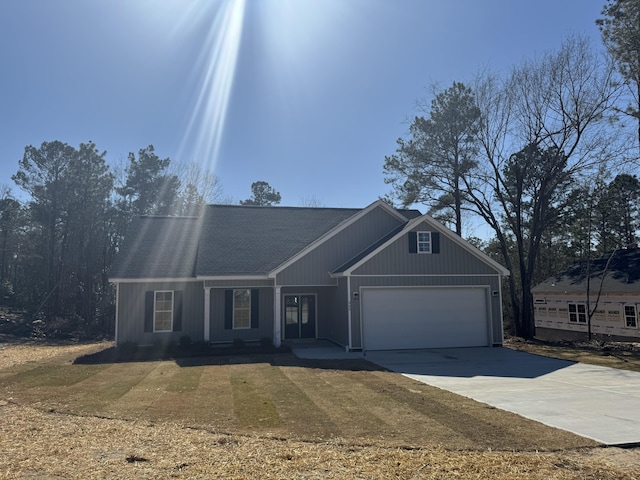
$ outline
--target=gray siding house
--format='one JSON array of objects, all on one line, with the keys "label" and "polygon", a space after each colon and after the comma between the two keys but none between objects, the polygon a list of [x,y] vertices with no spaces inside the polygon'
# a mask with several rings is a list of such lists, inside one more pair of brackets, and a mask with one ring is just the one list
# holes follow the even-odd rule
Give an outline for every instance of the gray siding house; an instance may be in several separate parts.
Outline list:
[{"label": "gray siding house", "polygon": [[288,339],[321,338],[330,340],[350,350],[377,350],[501,345],[503,338],[501,302],[501,279],[508,271],[426,214],[413,210],[397,210],[378,200],[364,209],[269,207],[214,205],[205,207],[199,217],[140,217],[134,220],[112,268],[110,280],[117,288],[116,343],[132,342],[141,345],[178,342],[185,335],[195,342],[228,343],[238,339],[246,341],[272,340],[275,346]]}]

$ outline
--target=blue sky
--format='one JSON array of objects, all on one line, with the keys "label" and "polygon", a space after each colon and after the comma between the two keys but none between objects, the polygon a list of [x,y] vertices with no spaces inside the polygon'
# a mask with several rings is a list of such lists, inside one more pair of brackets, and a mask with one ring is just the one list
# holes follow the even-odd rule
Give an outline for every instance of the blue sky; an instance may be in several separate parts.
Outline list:
[{"label": "blue sky", "polygon": [[235,202],[250,197],[250,183],[264,179],[282,194],[282,205],[299,205],[312,199],[327,207],[364,207],[389,191],[382,172],[385,155],[394,153],[397,138],[406,134],[417,100],[427,98],[429,85],[436,82],[446,88],[454,81],[468,81],[481,67],[504,73],[527,57],[558,48],[569,33],[590,36],[596,48],[602,48],[596,23],[605,0],[89,0],[22,0],[0,2],[0,183],[21,194],[11,179],[27,145],[39,146],[43,141],[59,140],[77,147],[82,142],[93,141],[111,163],[124,162],[128,153],[153,144],[161,157],[169,157],[175,162],[195,162],[219,176],[224,195]]}]

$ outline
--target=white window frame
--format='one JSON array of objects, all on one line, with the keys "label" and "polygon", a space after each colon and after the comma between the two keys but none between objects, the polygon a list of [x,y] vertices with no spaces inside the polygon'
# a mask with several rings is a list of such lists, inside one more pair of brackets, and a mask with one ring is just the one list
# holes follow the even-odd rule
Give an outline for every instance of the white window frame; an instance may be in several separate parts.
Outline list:
[{"label": "white window frame", "polygon": [[[637,329],[638,327],[638,310],[637,305],[631,304],[626,304],[628,305],[624,305],[624,328],[633,328]],[[632,308],[633,310],[633,316],[627,314],[627,308]],[[629,325],[628,319],[631,319],[629,318],[633,318],[633,325]]]},{"label": "white window frame", "polygon": [[[587,315],[586,304],[582,303],[568,303],[568,319],[570,323],[575,324],[587,324]],[[575,320],[572,320],[572,315],[575,316]],[[576,307],[574,311],[572,311],[572,307]]]},{"label": "white window frame", "polygon": [[[232,327],[233,330],[242,330],[251,329],[251,289],[234,289],[233,292]],[[236,292],[241,292],[239,291],[247,292],[248,298],[248,306],[236,306]],[[246,326],[242,325],[237,325],[236,320],[236,313],[246,312]]]},{"label": "white window frame", "polygon": [[[173,316],[175,300],[175,294],[173,290],[159,290],[154,292],[153,317],[153,333],[172,332],[173,330]],[[160,313],[164,314],[169,313],[170,316],[169,329],[161,329],[157,328],[157,314]],[[166,294],[171,293],[171,302],[170,309],[162,308],[164,309],[158,309],[158,294]]]},{"label": "white window frame", "polygon": [[[430,231],[418,231],[416,237],[417,246],[416,244],[417,253],[422,254],[432,254],[432,236]],[[427,237],[426,239],[423,237]]]}]

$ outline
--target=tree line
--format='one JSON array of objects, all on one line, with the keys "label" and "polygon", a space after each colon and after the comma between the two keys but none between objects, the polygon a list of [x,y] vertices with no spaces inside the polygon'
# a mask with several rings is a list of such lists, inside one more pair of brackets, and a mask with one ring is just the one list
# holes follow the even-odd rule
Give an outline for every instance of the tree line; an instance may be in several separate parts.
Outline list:
[{"label": "tree line", "polygon": [[[420,103],[420,112],[411,123],[407,137],[398,139],[396,152],[384,159],[385,181],[393,187],[387,201],[407,206],[416,203],[425,204],[431,213],[462,236],[466,222],[479,218],[492,234],[492,239],[485,243],[475,241],[510,270],[506,288],[510,299],[505,308],[513,333],[530,339],[534,334],[532,287],[576,261],[593,258],[612,250],[637,246],[640,183],[633,173],[637,169],[640,143],[640,0],[609,0],[602,11],[603,18],[596,21],[601,30],[606,52],[597,51],[584,37],[569,37],[558,49],[517,65],[506,76],[483,71],[468,83],[456,82],[444,90],[433,88],[431,104]],[[639,127],[634,131],[628,128],[629,119]]]},{"label": "tree line", "polygon": [[[54,336],[83,335],[91,337],[113,334],[114,324],[114,290],[108,281],[110,266],[133,217],[139,215],[197,215],[201,207],[208,203],[231,203],[230,199],[223,196],[219,180],[215,175],[204,171],[196,164],[172,166],[170,159],[158,157],[152,145],[129,154],[125,165],[110,169],[105,159],[106,152],[101,151],[91,142],[81,144],[76,148],[60,141],[43,142],[39,147],[27,146],[12,179],[29,197],[24,203],[13,197],[8,187],[3,187],[0,193],[0,305],[24,310],[26,317],[21,334],[37,333]],[[280,203],[280,194],[266,182],[260,180],[252,185],[253,196],[241,203],[249,205],[266,205]]]}]

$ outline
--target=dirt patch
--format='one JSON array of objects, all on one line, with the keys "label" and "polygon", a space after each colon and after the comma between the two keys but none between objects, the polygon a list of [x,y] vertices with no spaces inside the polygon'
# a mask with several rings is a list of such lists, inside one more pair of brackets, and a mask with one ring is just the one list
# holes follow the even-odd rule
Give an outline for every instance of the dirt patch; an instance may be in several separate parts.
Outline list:
[{"label": "dirt patch", "polygon": [[35,362],[54,358],[55,357],[65,357],[71,361],[80,356],[104,350],[112,346],[113,342],[90,343],[84,344],[70,343],[50,342],[39,340],[22,339],[8,336],[0,336],[0,370],[30,362]]},{"label": "dirt patch", "polygon": [[601,342],[597,341],[587,342],[548,342],[537,340],[526,340],[517,337],[505,338],[504,346],[513,349],[549,357],[633,371],[640,371],[640,344],[629,342]]}]

